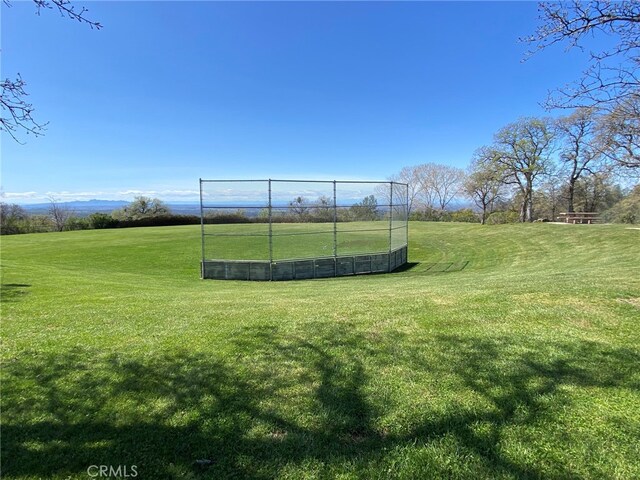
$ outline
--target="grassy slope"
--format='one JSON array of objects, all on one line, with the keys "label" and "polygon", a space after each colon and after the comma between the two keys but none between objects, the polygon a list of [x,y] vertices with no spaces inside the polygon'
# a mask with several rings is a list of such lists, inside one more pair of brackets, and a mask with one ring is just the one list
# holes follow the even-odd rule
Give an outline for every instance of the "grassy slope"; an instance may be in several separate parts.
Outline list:
[{"label": "grassy slope", "polygon": [[[640,231],[617,226],[522,225],[483,227],[477,225],[415,223],[411,225],[410,260],[419,264],[395,274],[281,283],[251,283],[198,280],[199,228],[185,227],[73,232],[2,238],[3,401],[2,460],[4,478],[87,478],[86,468],[92,464],[136,465],[140,478],[336,478],[539,478],[639,478],[640,449]],[[215,462],[204,469],[193,464],[197,458]]]}]

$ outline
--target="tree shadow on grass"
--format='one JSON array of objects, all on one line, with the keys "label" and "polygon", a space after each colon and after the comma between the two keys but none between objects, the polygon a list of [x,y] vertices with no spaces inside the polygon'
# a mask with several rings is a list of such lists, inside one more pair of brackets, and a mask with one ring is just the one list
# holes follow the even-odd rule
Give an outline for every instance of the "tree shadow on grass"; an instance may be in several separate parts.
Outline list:
[{"label": "tree shadow on grass", "polygon": [[[56,355],[26,351],[4,363],[4,377],[2,461],[4,477],[84,478],[89,465],[136,465],[140,478],[270,478],[311,465],[329,478],[347,468],[361,478],[380,477],[450,476],[465,460],[478,478],[568,478],[573,476],[570,465],[560,464],[549,466],[516,461],[499,447],[503,430],[514,425],[533,425],[569,406],[572,399],[561,393],[562,386],[640,388],[630,366],[640,363],[637,353],[589,342],[557,343],[541,349],[527,343],[516,353],[507,349],[512,338],[441,336],[434,340],[429,354],[398,332],[372,338],[346,324],[316,324],[309,335],[291,334],[273,326],[244,328],[233,338],[233,355],[217,358],[207,353],[187,352],[134,357],[77,349]],[[380,419],[398,408],[368,388],[379,371],[387,367],[399,368],[403,372],[450,380],[460,390],[486,403],[485,408],[459,406],[441,411],[424,404],[407,429],[383,429]],[[395,466],[389,459],[390,452],[410,451],[435,444],[446,438],[453,442],[447,462],[424,461]],[[209,466],[201,467],[194,462],[199,459],[213,460]],[[473,426],[488,425],[481,435]],[[434,390],[431,395],[453,394]]]}]

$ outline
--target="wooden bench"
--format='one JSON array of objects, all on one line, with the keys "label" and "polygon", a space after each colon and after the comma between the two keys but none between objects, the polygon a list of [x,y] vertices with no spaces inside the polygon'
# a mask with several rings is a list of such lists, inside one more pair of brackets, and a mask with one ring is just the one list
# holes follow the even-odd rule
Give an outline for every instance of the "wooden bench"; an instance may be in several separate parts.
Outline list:
[{"label": "wooden bench", "polygon": [[564,213],[560,213],[557,219],[562,222],[566,223],[581,224],[591,224],[599,222],[599,214],[596,212],[566,212]]}]

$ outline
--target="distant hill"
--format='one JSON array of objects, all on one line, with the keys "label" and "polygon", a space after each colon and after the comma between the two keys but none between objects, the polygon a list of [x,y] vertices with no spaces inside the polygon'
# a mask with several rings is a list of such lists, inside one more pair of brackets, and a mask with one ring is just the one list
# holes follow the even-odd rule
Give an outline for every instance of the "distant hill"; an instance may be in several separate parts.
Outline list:
[{"label": "distant hill", "polygon": [[[83,217],[87,216],[93,213],[110,213],[131,203],[126,201],[93,199],[86,201],[82,201],[60,202],[59,205],[73,211],[76,216]],[[164,202],[170,209],[172,213],[180,215],[200,215],[200,207],[199,203],[191,202],[181,202]],[[50,203],[34,204],[23,205],[21,206],[31,214],[48,214],[50,207]],[[454,200],[446,209],[452,211],[464,208],[475,208],[471,202],[464,200]],[[240,209],[244,207],[252,207],[258,205],[254,202],[245,202],[237,201],[232,203]],[[258,209],[248,208],[244,213],[251,217],[258,214]],[[285,207],[288,202],[275,202],[274,207]],[[224,205],[226,202],[217,202],[218,205]],[[385,210],[384,206],[379,209]]]},{"label": "distant hill", "polygon": [[[59,202],[59,206],[73,211],[75,215],[82,217],[87,216],[93,213],[110,213],[114,210],[121,208],[129,204],[131,202],[123,201],[111,200],[91,199],[93,200],[83,201]],[[183,214],[200,215],[199,203],[165,203],[174,214]],[[31,214],[47,214],[50,208],[50,203],[35,204],[21,205],[25,210]]]}]

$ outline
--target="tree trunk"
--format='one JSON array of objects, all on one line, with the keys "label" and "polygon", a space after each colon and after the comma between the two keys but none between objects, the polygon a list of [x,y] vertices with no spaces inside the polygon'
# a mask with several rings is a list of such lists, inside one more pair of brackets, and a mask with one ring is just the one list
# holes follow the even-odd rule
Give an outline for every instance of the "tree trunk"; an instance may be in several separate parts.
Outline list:
[{"label": "tree trunk", "polygon": [[569,183],[568,194],[568,212],[573,214],[574,210],[574,204],[575,184],[575,180],[571,179]]},{"label": "tree trunk", "polygon": [[525,174],[526,182],[526,191],[524,192],[525,200],[525,221],[529,222],[533,222],[532,214],[533,192],[533,179],[531,174]]}]

